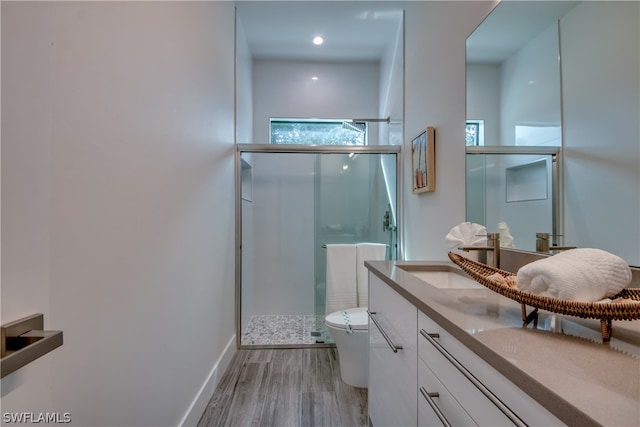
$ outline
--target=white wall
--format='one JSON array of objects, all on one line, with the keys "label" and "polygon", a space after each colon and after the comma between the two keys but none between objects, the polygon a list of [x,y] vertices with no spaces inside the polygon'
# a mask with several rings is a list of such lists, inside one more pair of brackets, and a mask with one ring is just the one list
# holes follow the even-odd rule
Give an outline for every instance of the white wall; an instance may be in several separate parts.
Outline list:
[{"label": "white wall", "polygon": [[[427,2],[408,2],[405,15],[406,35],[405,58],[405,88],[404,189],[404,224],[405,258],[416,260],[422,259],[441,260],[447,258],[446,234],[454,226],[465,220],[465,45],[466,38],[495,5],[494,1],[470,1],[466,2],[431,1]],[[428,126],[436,126],[436,192],[411,195],[410,163],[410,140]]]},{"label": "white wall", "polygon": [[[379,133],[379,145],[402,145],[404,124],[404,11],[402,11],[398,23],[398,29],[395,42],[385,54],[380,66],[380,97],[378,118],[390,118],[389,123],[380,123],[378,127]],[[390,220],[393,225],[398,225],[398,213],[400,201],[398,194],[398,177],[400,176],[397,157],[385,156],[381,162],[389,200],[396,200],[396,205],[391,207]],[[396,256],[400,255],[397,250],[393,250]],[[397,233],[394,238],[397,242]]]},{"label": "white wall", "polygon": [[180,423],[195,424],[231,351],[225,352],[234,335],[233,119],[233,4],[224,2],[43,2],[2,2],[2,323],[36,312],[45,313],[45,327],[64,331],[64,345],[39,360],[2,379],[2,411],[70,412],[73,426],[174,426]]},{"label": "white wall", "polygon": [[398,11],[398,26],[395,43],[391,44],[381,61],[380,66],[380,96],[378,117],[383,118],[390,117],[390,123],[381,123],[379,127],[381,145],[402,145],[402,132],[404,105],[404,11]]},{"label": "white wall", "polygon": [[466,100],[467,118],[471,120],[484,120],[484,145],[500,145],[500,69],[499,65],[491,64],[467,64],[467,73]]},{"label": "white wall", "polygon": [[252,87],[252,72],[253,70],[251,53],[249,49],[248,43],[241,19],[236,18],[236,86],[237,90],[236,97],[236,137],[238,143],[249,143],[253,142],[253,128],[252,124],[253,112]]},{"label": "white wall", "polygon": [[640,265],[640,141],[639,121],[640,113],[640,50],[637,45],[640,38],[640,2],[608,2],[585,2],[570,11],[561,22],[563,75],[565,179],[565,242],[584,247],[596,247],[616,253],[633,265]]},{"label": "white wall", "polygon": [[[499,145],[539,145],[561,146],[560,130],[561,122],[560,71],[558,44],[558,25],[554,23],[538,35],[502,64],[501,70],[500,109],[501,115]],[[538,131],[526,138],[522,138],[515,129],[521,125],[531,126]]]},{"label": "white wall", "polygon": [[[254,60],[253,71],[253,121],[254,143],[269,143],[269,118],[332,118],[377,117],[378,112],[380,75],[378,63],[343,63],[273,60]],[[377,141],[377,130],[373,127],[373,134],[368,137],[373,141]],[[318,76],[318,81],[310,80],[312,76]]]}]

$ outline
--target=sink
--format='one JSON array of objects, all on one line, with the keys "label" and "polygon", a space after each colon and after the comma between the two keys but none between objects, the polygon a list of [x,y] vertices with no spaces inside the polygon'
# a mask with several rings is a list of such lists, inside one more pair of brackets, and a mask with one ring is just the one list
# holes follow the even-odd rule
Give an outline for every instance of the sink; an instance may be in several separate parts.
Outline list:
[{"label": "sink", "polygon": [[473,289],[477,288],[486,289],[486,288],[472,279],[457,273],[442,271],[411,271],[410,273],[419,279],[435,287],[443,289]]}]

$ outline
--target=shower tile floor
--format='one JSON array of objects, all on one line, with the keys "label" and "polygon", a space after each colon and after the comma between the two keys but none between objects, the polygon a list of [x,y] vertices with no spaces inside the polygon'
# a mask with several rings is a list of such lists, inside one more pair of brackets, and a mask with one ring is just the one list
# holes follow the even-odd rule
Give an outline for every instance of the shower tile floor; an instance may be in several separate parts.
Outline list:
[{"label": "shower tile floor", "polygon": [[325,320],[324,316],[310,315],[254,315],[251,318],[247,327],[242,335],[241,341],[242,345],[294,345],[307,344],[334,343],[332,338],[325,324]]}]

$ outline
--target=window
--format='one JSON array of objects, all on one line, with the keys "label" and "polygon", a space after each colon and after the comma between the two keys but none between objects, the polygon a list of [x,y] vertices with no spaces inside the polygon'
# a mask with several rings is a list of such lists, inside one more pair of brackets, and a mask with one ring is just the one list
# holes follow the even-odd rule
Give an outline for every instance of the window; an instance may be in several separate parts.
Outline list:
[{"label": "window", "polygon": [[364,122],[355,122],[351,120],[330,120],[308,119],[270,119],[270,144],[293,144],[316,145],[366,145],[367,141],[367,124]]},{"label": "window", "polygon": [[466,146],[475,146],[484,145],[484,120],[468,120],[466,123],[466,133],[465,138],[466,142]]}]

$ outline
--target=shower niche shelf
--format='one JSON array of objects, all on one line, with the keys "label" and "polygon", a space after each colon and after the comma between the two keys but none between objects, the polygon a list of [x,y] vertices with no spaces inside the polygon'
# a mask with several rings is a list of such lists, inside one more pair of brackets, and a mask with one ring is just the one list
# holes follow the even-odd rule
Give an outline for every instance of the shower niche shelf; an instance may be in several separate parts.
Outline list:
[{"label": "shower niche shelf", "polygon": [[545,159],[542,159],[531,162],[506,168],[506,203],[536,200],[544,200],[548,198],[548,178],[547,163]]}]

